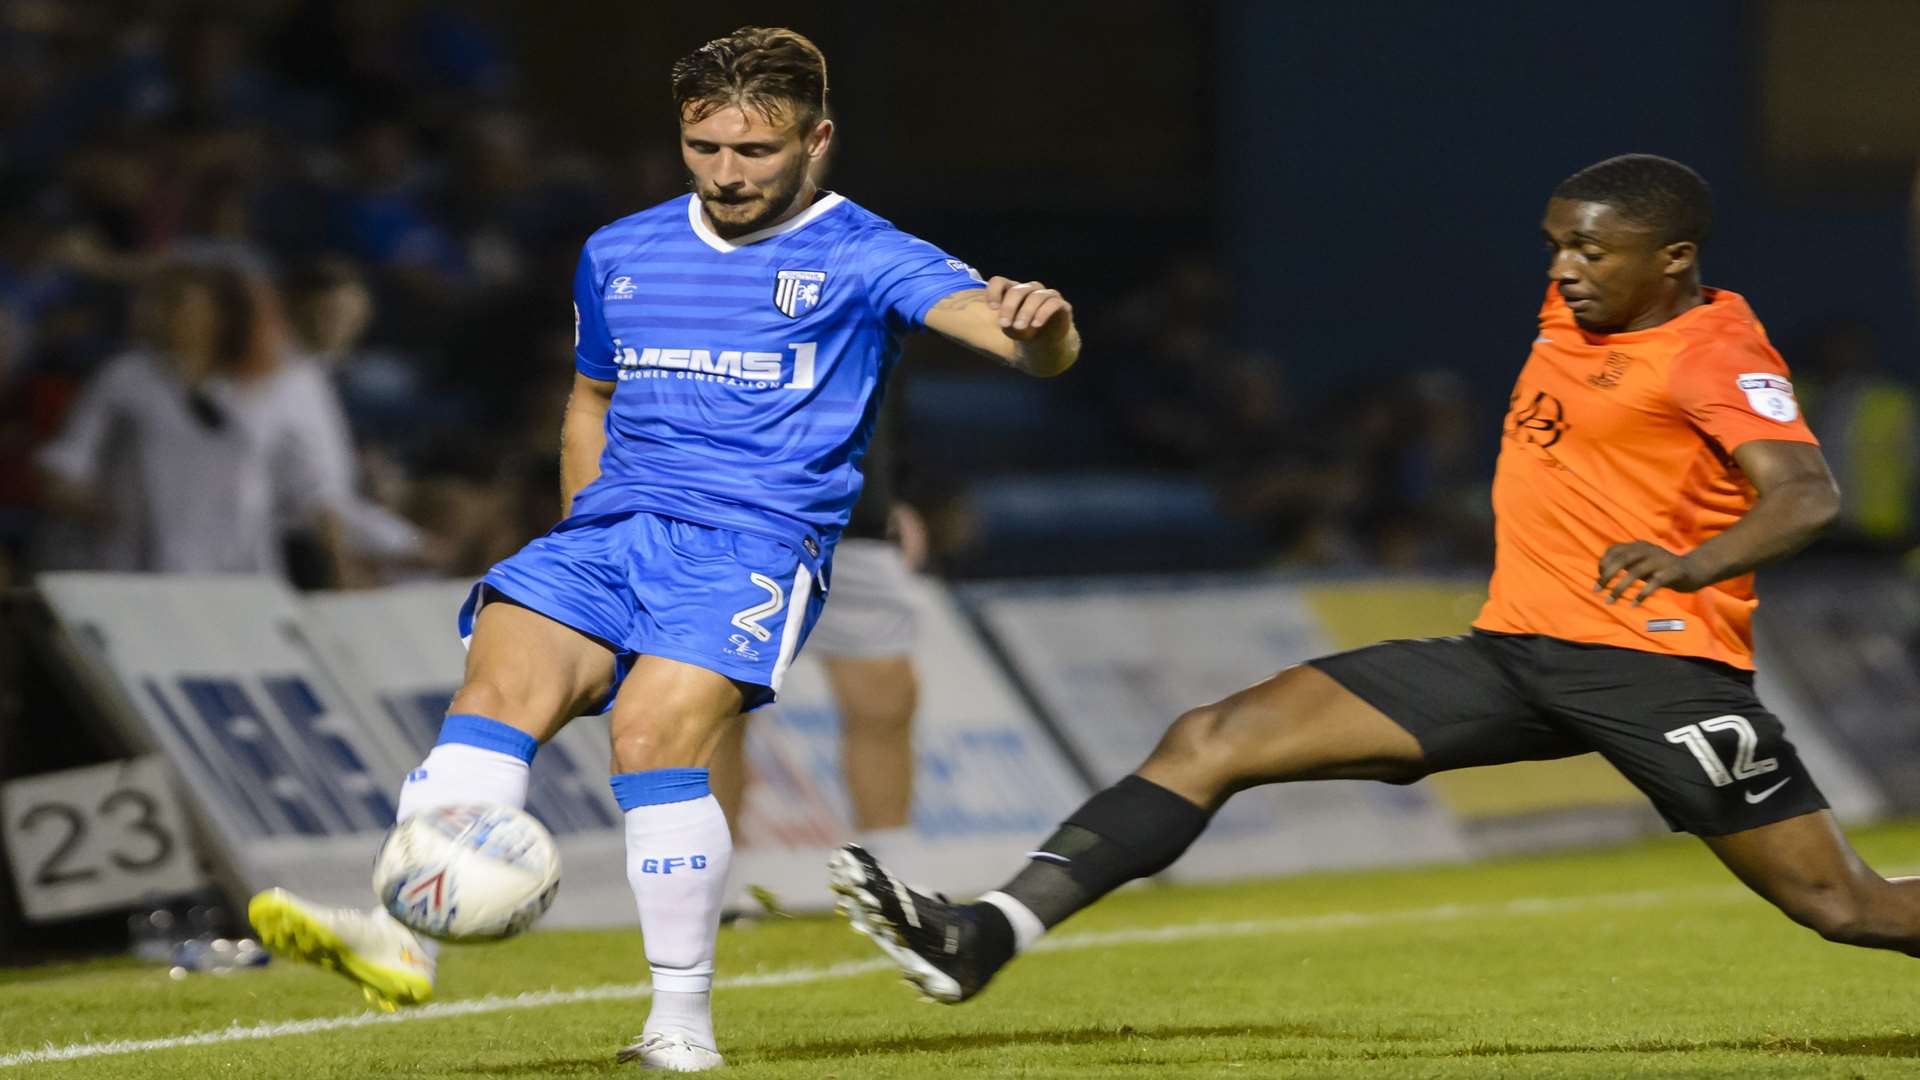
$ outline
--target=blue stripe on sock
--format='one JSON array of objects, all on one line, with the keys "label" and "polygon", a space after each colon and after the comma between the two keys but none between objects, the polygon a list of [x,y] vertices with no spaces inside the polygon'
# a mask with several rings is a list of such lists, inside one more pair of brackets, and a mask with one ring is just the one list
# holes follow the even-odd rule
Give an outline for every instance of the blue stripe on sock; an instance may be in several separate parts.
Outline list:
[{"label": "blue stripe on sock", "polygon": [[475,714],[450,714],[444,720],[436,745],[452,743],[465,744],[514,756],[530,765],[538,748],[538,741],[531,735],[493,719]]},{"label": "blue stripe on sock", "polygon": [[639,807],[689,801],[710,795],[709,770],[705,768],[668,768],[612,775],[610,783],[621,810],[628,811]]}]

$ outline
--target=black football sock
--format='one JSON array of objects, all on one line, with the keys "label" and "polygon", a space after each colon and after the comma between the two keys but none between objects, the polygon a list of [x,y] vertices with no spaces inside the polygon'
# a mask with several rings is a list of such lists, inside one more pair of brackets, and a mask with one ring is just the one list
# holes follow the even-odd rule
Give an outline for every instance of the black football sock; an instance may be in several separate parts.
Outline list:
[{"label": "black football sock", "polygon": [[[1031,861],[999,892],[1025,906],[1048,930],[1125,883],[1157,873],[1173,864],[1202,833],[1212,813],[1163,787],[1131,774],[1113,786],[1096,794],[1063,823],[1057,832],[1030,855]],[[1012,932],[1005,914],[991,904],[976,904],[992,911],[981,919],[987,937],[998,939],[1003,926],[1010,943]]]}]

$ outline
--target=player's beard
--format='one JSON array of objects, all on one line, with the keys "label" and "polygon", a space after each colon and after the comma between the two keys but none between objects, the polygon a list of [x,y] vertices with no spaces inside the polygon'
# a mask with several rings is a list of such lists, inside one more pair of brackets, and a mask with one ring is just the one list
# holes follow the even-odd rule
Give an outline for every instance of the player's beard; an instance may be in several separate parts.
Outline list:
[{"label": "player's beard", "polygon": [[[740,203],[728,203],[715,193],[701,192],[701,199],[716,234],[728,239],[754,232],[773,224],[789,211],[806,182],[810,159],[800,154],[792,167],[770,186],[763,187],[756,198]],[[755,211],[745,217],[736,217],[730,212],[751,208]]]}]

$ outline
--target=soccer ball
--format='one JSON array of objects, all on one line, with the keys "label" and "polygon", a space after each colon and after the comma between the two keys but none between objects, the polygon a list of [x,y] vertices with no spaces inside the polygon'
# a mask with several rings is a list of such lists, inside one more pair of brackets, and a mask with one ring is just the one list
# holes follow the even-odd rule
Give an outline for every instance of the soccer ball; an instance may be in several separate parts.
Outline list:
[{"label": "soccer ball", "polygon": [[412,930],[442,941],[486,941],[506,938],[526,930],[549,908],[557,892],[560,876],[560,856],[551,834],[532,815],[504,804],[447,805],[420,812],[395,825],[388,833],[374,864],[373,888],[388,912]]}]

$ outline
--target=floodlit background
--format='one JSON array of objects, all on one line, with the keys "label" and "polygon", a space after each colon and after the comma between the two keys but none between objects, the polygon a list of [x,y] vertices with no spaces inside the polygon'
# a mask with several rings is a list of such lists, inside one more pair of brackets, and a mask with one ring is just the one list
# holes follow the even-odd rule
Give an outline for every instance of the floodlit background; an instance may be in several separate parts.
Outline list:
[{"label": "floodlit background", "polygon": [[[167,906],[218,930],[237,895],[276,868],[359,866],[379,830],[343,811],[313,832],[232,816],[261,795],[355,779],[390,793],[459,677],[451,617],[461,586],[556,520],[558,418],[571,378],[570,278],[582,241],[602,223],[685,192],[665,74],[672,59],[744,23],[792,25],[827,54],[838,133],[829,186],[990,273],[1045,280],[1074,302],[1087,345],[1079,366],[1056,381],[1028,381],[926,338],[911,340],[899,385],[903,495],[930,525],[922,607],[921,835],[961,853],[1016,851],[1092,788],[1126,772],[1172,715],[1303,657],[1384,637],[1458,632],[1473,614],[1490,557],[1489,481],[1502,418],[1545,285],[1537,223],[1549,190],[1568,173],[1618,152],[1660,152],[1700,169],[1719,199],[1705,280],[1747,295],[1782,350],[1847,497],[1845,523],[1816,549],[1763,576],[1762,686],[1850,818],[1920,813],[1917,544],[1920,188],[1920,4],[1891,0],[1635,0],[1596,6],[1145,0],[981,4],[363,0],[7,0],[0,14],[0,780],[12,792],[0,841],[0,963],[123,951],[132,919]],[[1412,789],[1323,784],[1240,800],[1188,869],[1196,879],[1467,858],[1629,838],[1658,827],[1634,793],[1593,760],[1440,778]],[[817,676],[799,669],[792,699],[759,726],[745,847],[792,875],[845,826],[832,749],[837,718]],[[143,342],[239,341],[223,395],[159,369],[107,386],[99,374]],[[151,394],[184,394],[203,424],[255,424],[271,438],[185,456],[129,419]],[[97,806],[118,784],[164,795],[169,878],[141,879],[140,827]],[[599,765],[584,727],[545,767],[595,793],[547,816],[593,841]],[[249,492],[265,544],[220,550],[224,484]],[[240,730],[271,733],[284,754],[222,764],[199,752]],[[240,584],[67,573],[256,570]],[[138,757],[139,770],[68,781],[66,772]]]}]

